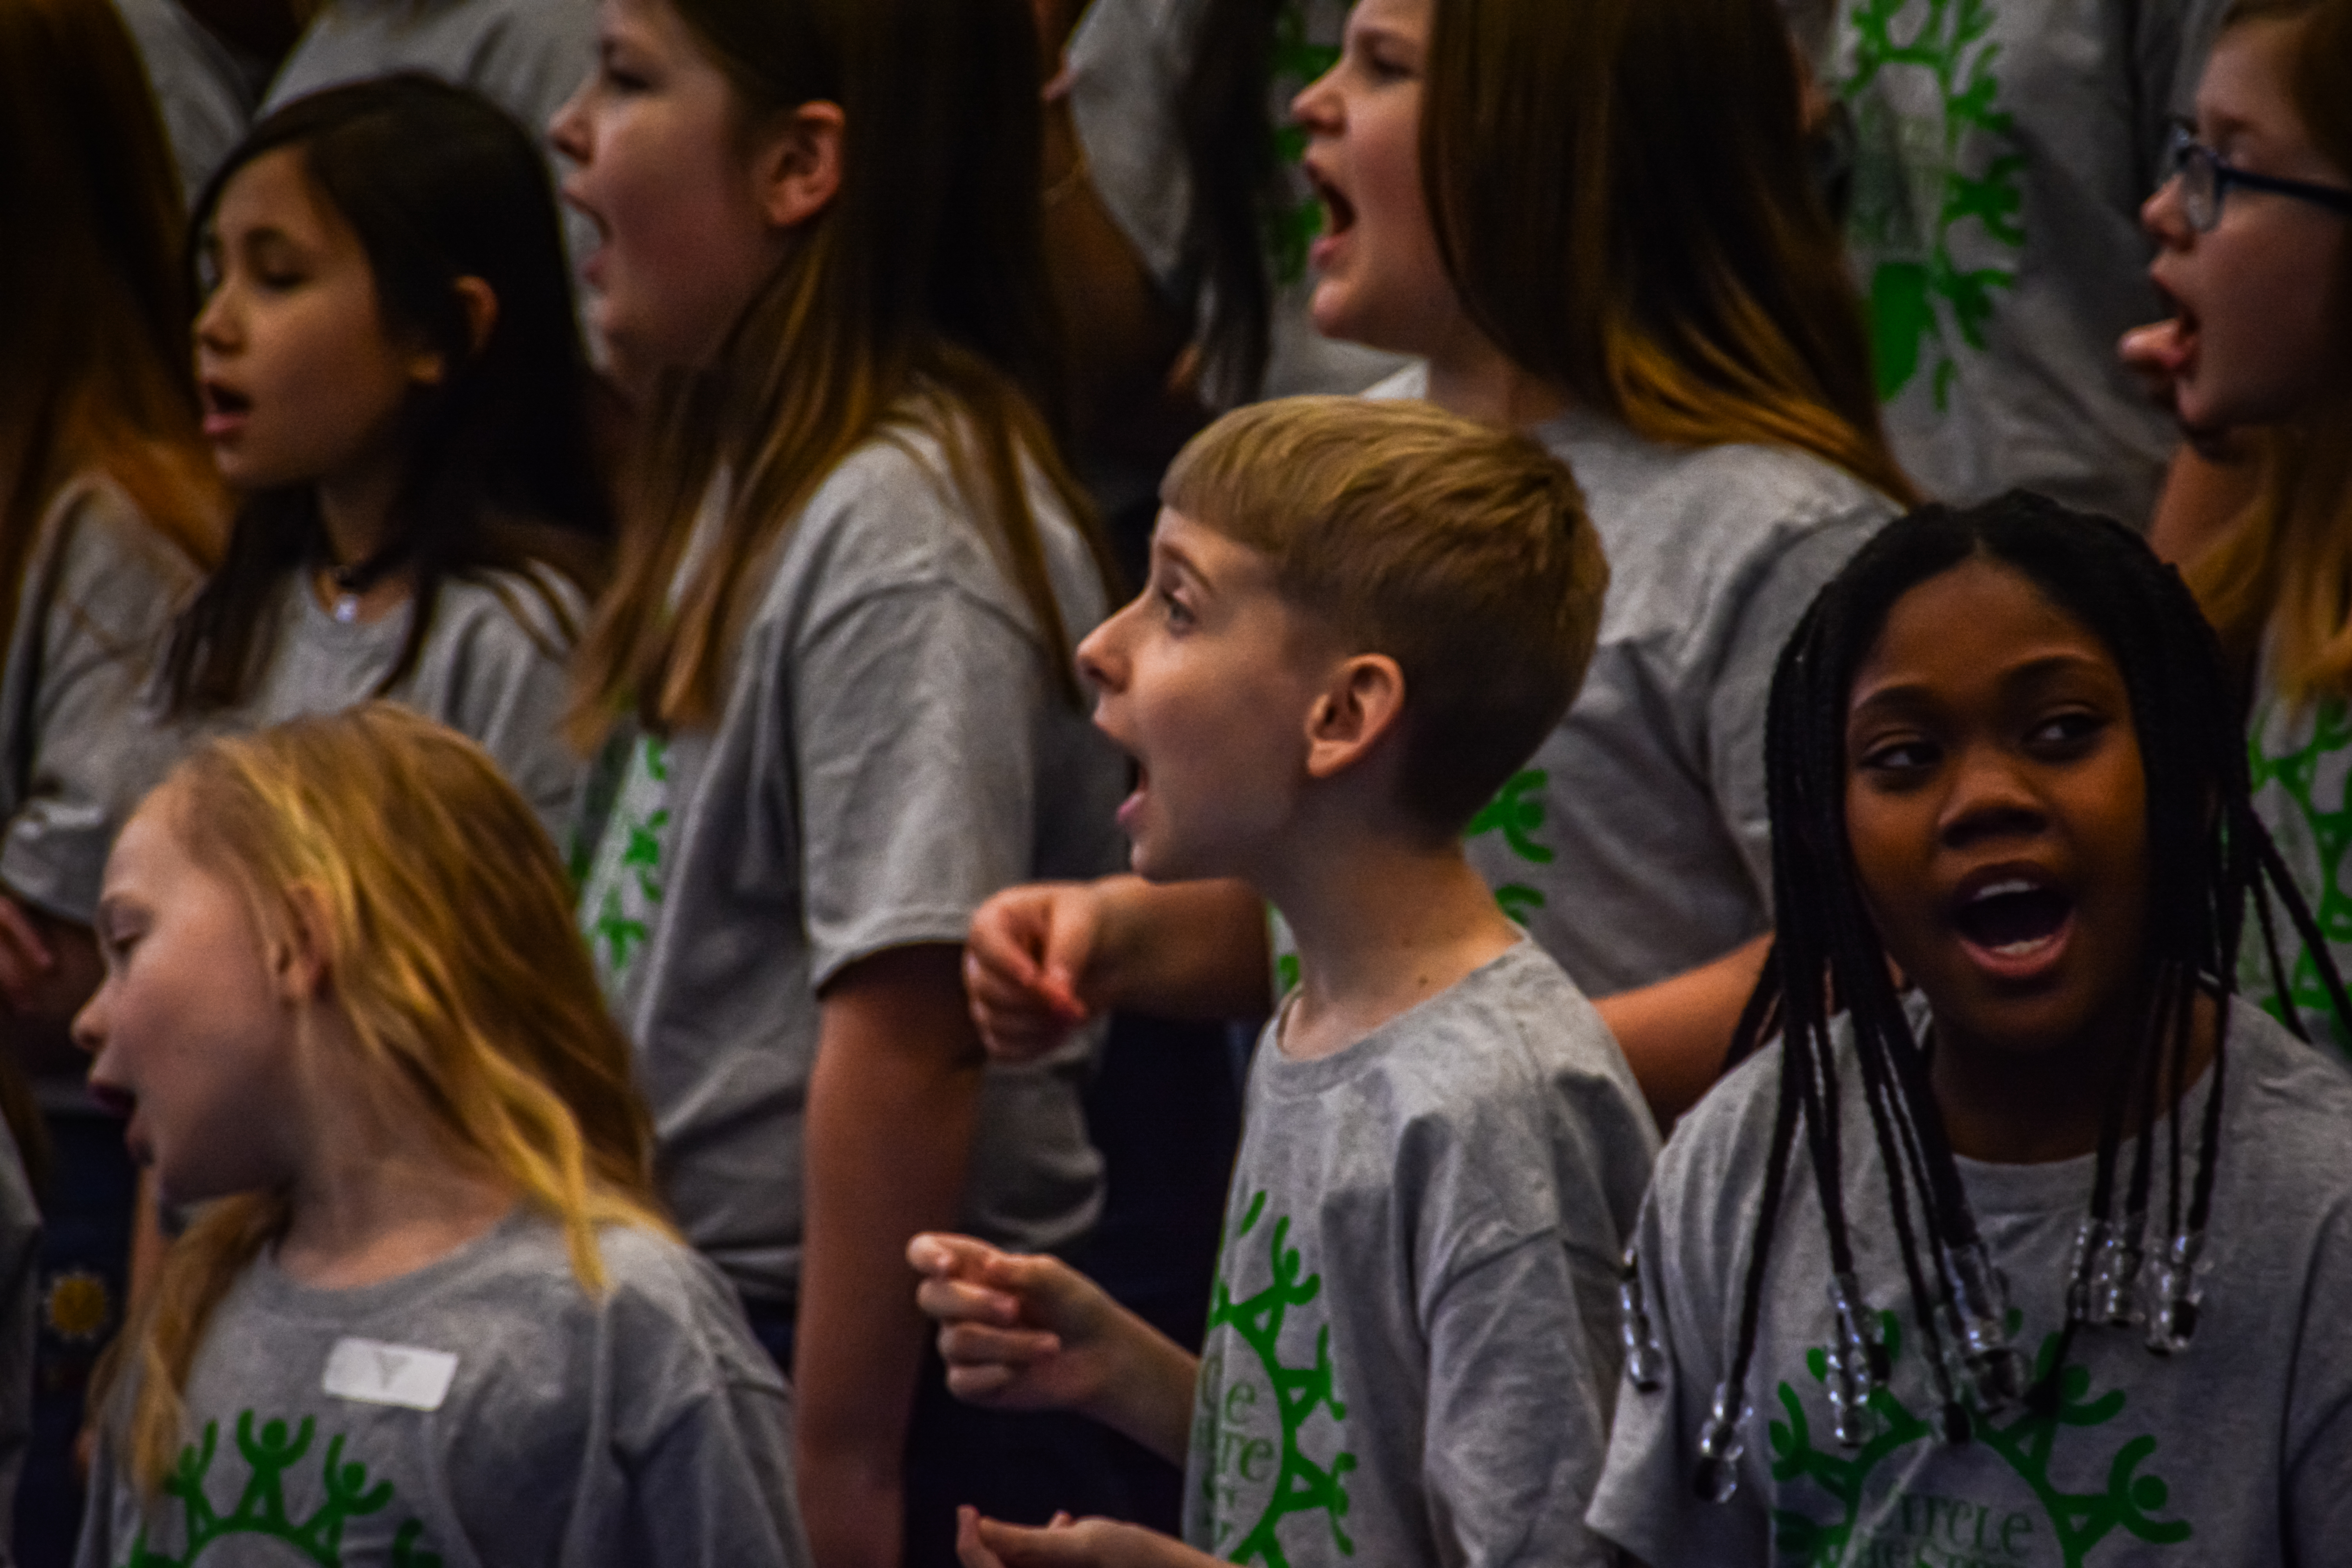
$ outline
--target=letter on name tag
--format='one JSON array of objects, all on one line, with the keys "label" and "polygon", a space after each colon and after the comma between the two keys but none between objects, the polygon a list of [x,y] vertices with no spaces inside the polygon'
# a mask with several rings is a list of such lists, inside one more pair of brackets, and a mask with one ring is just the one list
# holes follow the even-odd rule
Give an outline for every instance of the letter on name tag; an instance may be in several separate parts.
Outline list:
[{"label": "letter on name tag", "polygon": [[458,1359],[455,1353],[346,1336],[332,1347],[325,1369],[322,1390],[329,1394],[359,1402],[434,1411],[443,1404],[453,1380]]}]

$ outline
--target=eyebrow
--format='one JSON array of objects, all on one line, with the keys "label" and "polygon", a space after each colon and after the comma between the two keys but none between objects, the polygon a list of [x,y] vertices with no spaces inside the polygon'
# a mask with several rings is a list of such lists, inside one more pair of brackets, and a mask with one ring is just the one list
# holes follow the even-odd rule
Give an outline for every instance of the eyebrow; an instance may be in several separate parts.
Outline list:
[{"label": "eyebrow", "polygon": [[[2100,670],[2104,662],[2082,652],[2055,651],[2022,662],[2001,672],[2000,679],[2003,689],[2011,689],[2042,681],[2062,673]],[[1927,695],[1927,684],[1917,681],[1897,681],[1877,687],[1862,697],[1849,699],[1849,718],[1879,707],[1919,702]]]}]

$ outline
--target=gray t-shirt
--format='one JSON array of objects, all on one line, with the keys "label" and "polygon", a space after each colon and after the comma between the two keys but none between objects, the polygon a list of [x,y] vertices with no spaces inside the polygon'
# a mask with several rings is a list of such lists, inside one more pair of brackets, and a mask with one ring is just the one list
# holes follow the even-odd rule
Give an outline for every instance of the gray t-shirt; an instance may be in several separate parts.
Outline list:
[{"label": "gray t-shirt", "polygon": [[[1937,1437],[1937,1401],[1916,1345],[1910,1294],[1888,1221],[1884,1173],[1849,1046],[1841,1047],[1845,1191],[1862,1289],[1889,1336],[1893,1384],[1873,1402],[1878,1433],[1859,1450],[1837,1446],[1817,1359],[1833,1340],[1828,1258],[1817,1191],[1801,1145],[1767,1268],[1737,1495],[1717,1506],[1693,1496],[1697,1437],[1727,1357],[1778,1099],[1777,1049],[1741,1068],[1685,1119],[1662,1156],[1638,1237],[1649,1311],[1667,1368],[1660,1392],[1621,1391],[1607,1470],[1589,1518],[1592,1527],[1653,1565],[1813,1563],[2111,1568],[2337,1563],[2352,1528],[2352,1076],[2242,1002],[2231,1013],[2221,1161],[2207,1241],[2202,1322],[2189,1349],[2168,1360],[2150,1353],[2137,1331],[2084,1329],[2074,1339],[2055,1419],[2018,1409],[1979,1423],[1977,1439],[1957,1447]],[[2077,1227],[2089,1211],[2093,1158],[2032,1165],[1958,1163],[1969,1203],[2020,1316],[2011,1341],[2038,1364],[2054,1347]],[[2185,1148],[2193,1152],[2201,1086],[2184,1105]]]},{"label": "gray t-shirt", "polygon": [[[1092,0],[1066,49],[1072,114],[1097,193],[1166,297],[1190,310],[1202,304],[1201,259],[1187,251],[1186,237],[1192,220],[1191,178],[1181,138],[1179,99],[1195,51],[1203,0]],[[1307,310],[1314,283],[1306,265],[1306,249],[1321,228],[1321,208],[1298,167],[1306,138],[1289,124],[1288,100],[1334,61],[1350,0],[1284,0],[1276,16],[1269,92],[1283,178],[1283,198],[1271,227],[1266,262],[1273,289],[1270,355],[1263,395],[1269,397],[1314,393],[1353,394],[1407,363],[1402,356],[1319,335]]]},{"label": "gray t-shirt", "polygon": [[[1022,881],[1100,876],[1121,862],[1114,814],[1125,774],[1118,754],[1057,688],[1031,613],[952,487],[936,438],[905,428],[859,447],[828,476],[792,526],[743,636],[715,730],[624,738],[624,770],[595,843],[580,910],[610,1001],[638,1047],[640,1080],[656,1113],[664,1189],[688,1236],[758,1301],[788,1304],[796,1295],[802,1225],[802,1114],[817,1043],[820,988],[849,964],[894,947],[962,942],[972,910],[992,892]],[[1077,1094],[1097,1042],[1092,1033],[1035,1065],[988,1068],[967,1194],[966,1224],[992,1239],[1033,1251],[1068,1243],[1090,1226],[1100,1201],[1101,1163],[1087,1138]],[[1106,613],[1105,595],[1081,535],[1040,484],[1030,494],[1070,647]]]},{"label": "gray t-shirt", "polygon": [[268,62],[240,51],[197,20],[178,0],[113,0],[136,43],[171,145],[187,207],[192,207],[207,182],[246,134],[255,116],[271,69]]},{"label": "gray t-shirt", "polygon": [[[443,582],[428,632],[413,669],[383,695],[467,735],[483,746],[536,811],[558,844],[569,828],[583,767],[560,733],[569,698],[568,661],[573,635],[587,612],[580,591],[560,574],[541,566],[528,579],[503,573]],[[260,672],[234,714],[205,721],[207,730],[255,728],[303,716],[337,712],[370,700],[395,664],[409,626],[413,604],[373,623],[339,621],[319,603],[305,572],[288,575],[270,610],[276,636]]]},{"label": "gray t-shirt", "polygon": [[778,1372],[750,1335],[723,1279],[688,1248],[640,1230],[607,1226],[601,1236],[609,1288],[600,1299],[582,1289],[557,1226],[525,1210],[448,1257],[382,1284],[350,1289],[310,1289],[287,1277],[266,1254],[237,1277],[209,1318],[185,1389],[187,1447],[159,1496],[145,1501],[121,1463],[120,1400],[91,1473],[79,1568],[171,1560],[217,1568],[290,1563],[505,1568],[520,1565],[802,1565],[809,1562],[793,1493],[790,1398]]},{"label": "gray t-shirt", "polygon": [[1868,298],[1885,423],[1899,459],[1930,494],[1963,504],[2021,485],[2145,530],[2177,433],[2118,362],[2119,334],[2165,313],[2145,274],[2154,248],[2138,226],[2138,206],[2163,182],[2167,117],[2189,103],[2221,0],[1869,0],[1837,6],[1816,67],[1825,90],[1847,102],[1856,136],[1849,242],[1858,284]]},{"label": "gray t-shirt", "polygon": [[155,725],[141,701],[162,636],[180,596],[193,584],[194,568],[143,519],[130,498],[111,481],[93,474],[67,486],[45,514],[18,595],[0,693],[0,880],[10,893],[60,918],[88,925],[92,921],[106,855],[123,819],[177,755],[176,740]]},{"label": "gray t-shirt", "polygon": [[[1896,510],[1885,497],[1843,470],[1796,449],[1744,445],[1685,447],[1650,443],[1608,417],[1574,410],[1529,432],[1574,471],[1612,570],[1596,649],[1580,693],[1561,723],[1469,827],[1468,855],[1501,900],[1590,994],[1601,996],[1669,977],[1718,957],[1770,924],[1769,830],[1763,754],[1769,689],[1782,646],[1819,589]],[[1374,389],[1372,395],[1420,396],[1426,375],[1413,369]]]},{"label": "gray t-shirt", "polygon": [[1300,1062],[1279,1050],[1280,1016],[1269,1026],[1254,1065],[1197,1394],[1186,1494],[1186,1539],[1234,1562],[1454,1565],[1600,1563],[1601,1549],[1579,1522],[1600,1470],[1616,1371],[1615,1271],[1657,1148],[1655,1131],[1621,1051],[1589,1004],[1541,949],[1526,942],[1333,1057]]}]

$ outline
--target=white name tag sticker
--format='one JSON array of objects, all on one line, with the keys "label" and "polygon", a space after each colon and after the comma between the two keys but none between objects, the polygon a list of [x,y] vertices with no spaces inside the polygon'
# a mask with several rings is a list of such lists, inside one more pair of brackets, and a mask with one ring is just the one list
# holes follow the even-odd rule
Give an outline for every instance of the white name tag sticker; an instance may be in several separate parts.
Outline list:
[{"label": "white name tag sticker", "polygon": [[325,1369],[322,1391],[331,1395],[359,1402],[432,1412],[442,1405],[452,1384],[458,1360],[455,1353],[346,1336],[332,1347]]}]

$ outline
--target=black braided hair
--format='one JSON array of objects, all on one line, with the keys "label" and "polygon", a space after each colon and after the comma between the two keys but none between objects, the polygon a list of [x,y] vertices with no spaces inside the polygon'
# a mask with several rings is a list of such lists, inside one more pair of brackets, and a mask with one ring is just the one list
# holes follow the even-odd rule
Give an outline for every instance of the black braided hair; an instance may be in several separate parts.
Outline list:
[{"label": "black braided hair", "polygon": [[[2221,1002],[2210,1082],[2186,1194],[2179,1118],[2170,1118],[2161,1238],[2202,1237],[2219,1161],[2227,1026],[2245,912],[2251,900],[2286,1026],[2303,1035],[2273,925],[2272,899],[2286,910],[2341,1019],[2352,1023],[2352,1008],[2313,919],[2251,805],[2243,718],[2214,637],[2179,576],[2126,528],[2023,491],[1967,510],[1927,505],[1887,526],[1822,591],[1782,652],[1770,693],[1766,752],[1778,931],[1764,973],[1736,1032],[1727,1068],[1777,1034],[1782,1045],[1777,1118],[1721,1409],[1743,1411],[1771,1240],[1797,1134],[1804,1134],[1822,1202],[1834,1273],[1851,1274],[1831,1013],[1847,1014],[1862,1089],[1887,1177],[1889,1205],[1925,1352],[1955,1441],[1969,1430],[1965,1391],[1984,1413],[2003,1396],[2052,1397],[2078,1324],[2097,1319],[2094,1276],[2104,1265],[2129,1289],[2137,1279],[2154,1194],[2155,1137],[2138,1137],[2118,1209],[2117,1157],[2129,1130],[2147,1129],[2185,1084],[2200,995]],[[1896,602],[1910,589],[1973,557],[1998,563],[2021,574],[2105,645],[2123,675],[2144,766],[2149,855],[2137,1038],[2107,1089],[2092,1199],[2058,1352],[2029,1392],[2014,1352],[1972,1334],[2006,1310],[1982,1247],[1927,1079],[1927,1047],[1914,1033],[1861,892],[1846,828],[1845,717],[1853,681]],[[2179,1348],[2194,1330],[2194,1292],[2154,1307],[2175,1316],[2148,1332],[2151,1349]],[[1952,1364],[1976,1373],[1964,1392]]]}]

